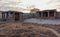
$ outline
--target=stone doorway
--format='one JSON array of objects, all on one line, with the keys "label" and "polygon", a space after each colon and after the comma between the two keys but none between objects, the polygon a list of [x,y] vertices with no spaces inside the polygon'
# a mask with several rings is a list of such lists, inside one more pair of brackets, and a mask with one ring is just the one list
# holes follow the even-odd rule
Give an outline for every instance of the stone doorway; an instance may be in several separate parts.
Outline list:
[{"label": "stone doorway", "polygon": [[54,13],[55,15],[54,11],[50,11],[49,13],[49,17],[54,17]]},{"label": "stone doorway", "polygon": [[15,13],[15,21],[19,21],[19,13]]},{"label": "stone doorway", "polygon": [[48,12],[43,12],[43,17],[48,17]]}]

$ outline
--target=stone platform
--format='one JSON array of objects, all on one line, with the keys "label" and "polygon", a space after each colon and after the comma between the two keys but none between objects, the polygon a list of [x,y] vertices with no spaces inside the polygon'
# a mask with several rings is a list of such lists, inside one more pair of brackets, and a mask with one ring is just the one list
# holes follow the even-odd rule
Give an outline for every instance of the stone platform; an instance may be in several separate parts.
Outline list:
[{"label": "stone platform", "polygon": [[60,24],[60,19],[43,19],[33,18],[29,18],[31,19],[27,19],[23,21],[27,23],[32,23],[43,24],[56,24],[54,25],[58,24],[56,25]]}]

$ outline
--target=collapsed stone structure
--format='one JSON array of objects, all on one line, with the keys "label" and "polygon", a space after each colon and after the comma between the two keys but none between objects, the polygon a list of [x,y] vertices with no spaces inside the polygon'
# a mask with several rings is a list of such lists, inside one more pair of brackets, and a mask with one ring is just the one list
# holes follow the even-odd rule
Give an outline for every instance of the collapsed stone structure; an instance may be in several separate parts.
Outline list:
[{"label": "collapsed stone structure", "polygon": [[2,16],[2,20],[5,21],[22,21],[23,19],[22,15],[23,13],[22,12],[12,11],[0,11],[0,15]]},{"label": "collapsed stone structure", "polygon": [[53,9],[49,10],[37,11],[34,13],[35,17],[42,18],[46,19],[44,18],[48,19],[46,18],[50,19],[54,19],[58,18],[59,20],[60,16],[60,11],[59,13],[56,9]]},{"label": "collapsed stone structure", "polygon": [[57,16],[57,12],[54,8],[53,10],[49,10],[37,11],[38,15],[39,13],[40,18],[56,18]]}]

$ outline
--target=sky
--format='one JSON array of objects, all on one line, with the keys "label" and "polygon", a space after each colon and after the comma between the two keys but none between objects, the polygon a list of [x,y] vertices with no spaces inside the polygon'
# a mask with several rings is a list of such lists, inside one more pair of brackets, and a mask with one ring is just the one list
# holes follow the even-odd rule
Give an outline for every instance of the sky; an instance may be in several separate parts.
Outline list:
[{"label": "sky", "polygon": [[0,10],[1,10],[5,11],[10,10],[23,11],[28,11],[33,8],[37,8],[41,10],[52,9],[57,9],[57,11],[60,11],[60,0],[0,0]]}]

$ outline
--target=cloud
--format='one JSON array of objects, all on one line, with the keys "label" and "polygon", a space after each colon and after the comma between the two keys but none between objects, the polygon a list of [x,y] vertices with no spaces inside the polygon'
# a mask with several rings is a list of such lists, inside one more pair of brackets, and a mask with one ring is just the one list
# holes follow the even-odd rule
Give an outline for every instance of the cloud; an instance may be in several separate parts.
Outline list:
[{"label": "cloud", "polygon": [[47,9],[54,9],[52,8],[59,10],[60,10],[60,0],[0,0],[0,10],[22,10],[20,9],[24,10],[27,9],[27,10],[31,8],[35,8],[34,7],[38,8],[42,10]]}]

